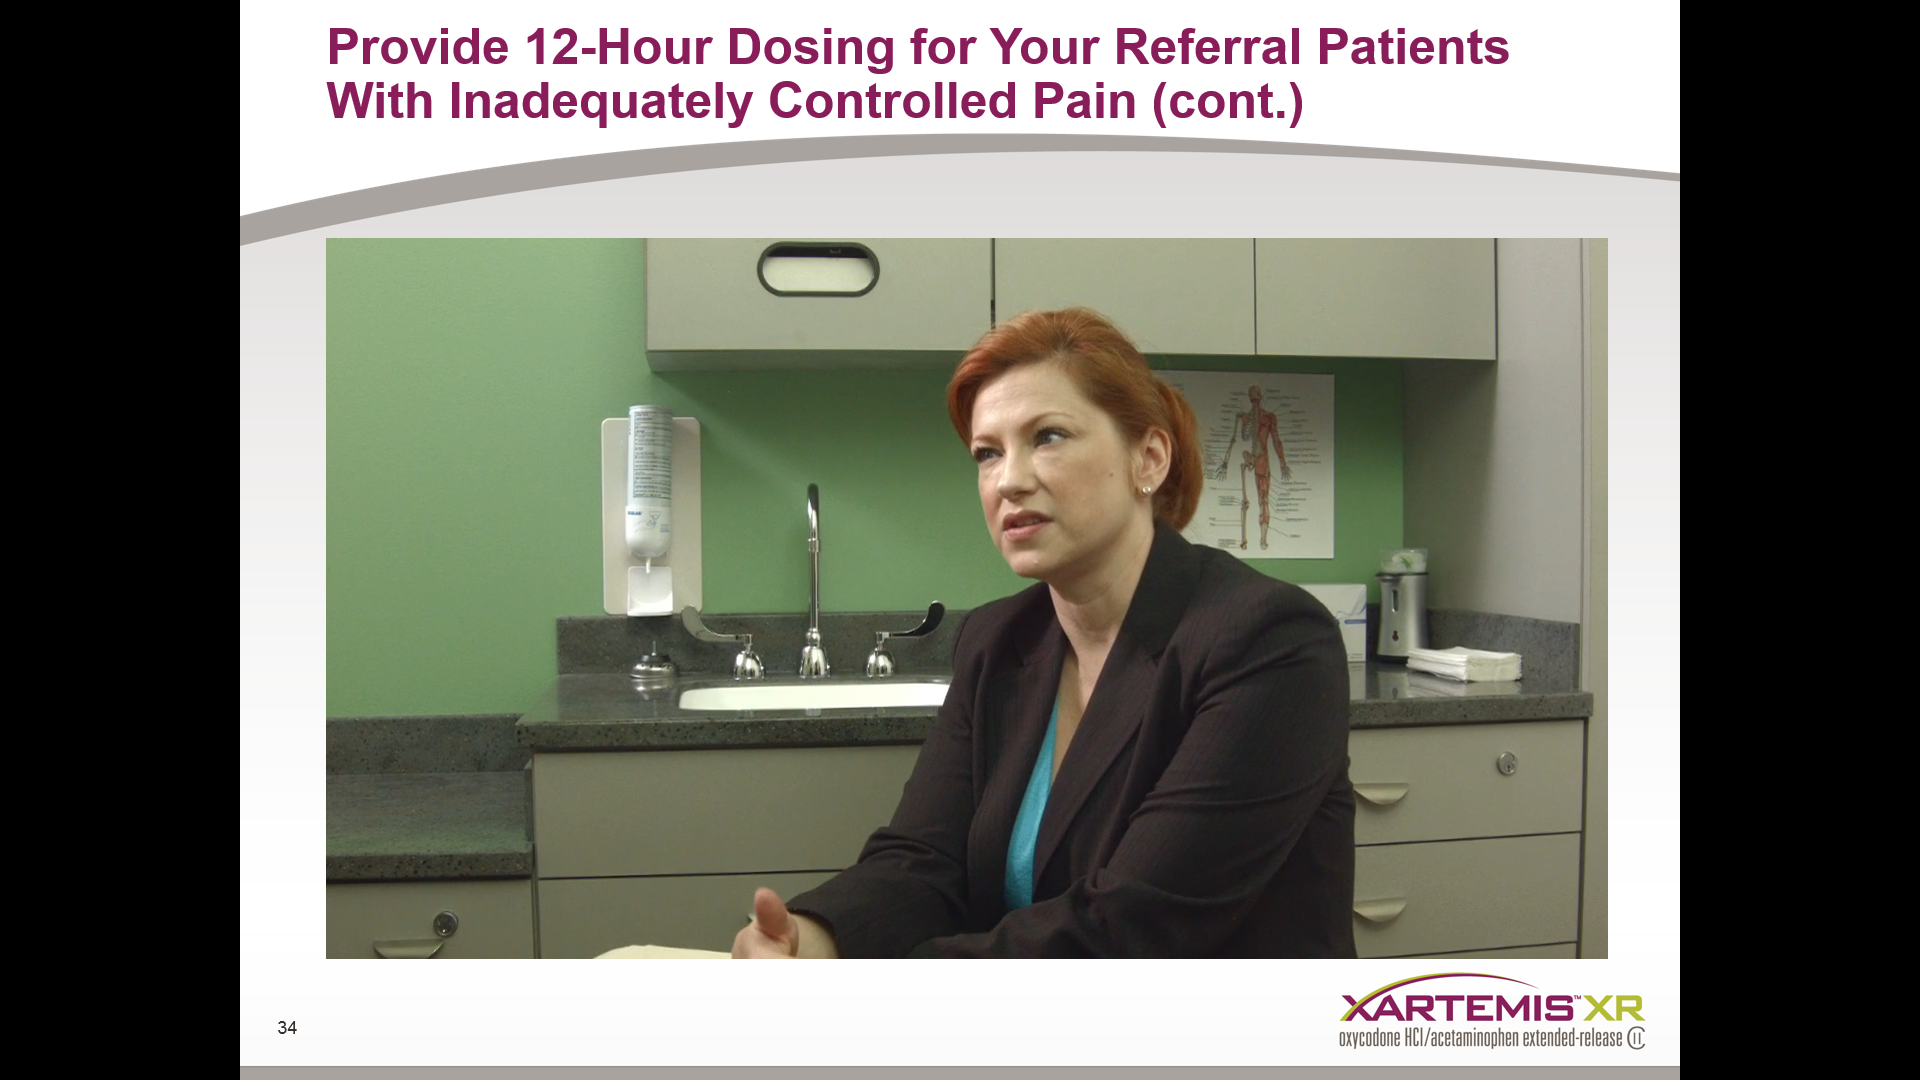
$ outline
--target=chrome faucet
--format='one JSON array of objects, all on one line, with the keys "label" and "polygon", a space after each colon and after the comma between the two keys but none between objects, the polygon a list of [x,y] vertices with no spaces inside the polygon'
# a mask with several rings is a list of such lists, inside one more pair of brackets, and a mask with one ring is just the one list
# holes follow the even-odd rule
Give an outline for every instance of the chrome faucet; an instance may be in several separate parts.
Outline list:
[{"label": "chrome faucet", "polygon": [[807,491],[808,548],[810,564],[810,590],[809,623],[799,665],[799,676],[804,679],[826,677],[831,670],[821,646],[821,636],[819,630],[820,612],[819,559],[820,546],[819,533],[819,498],[817,484],[809,484]]}]

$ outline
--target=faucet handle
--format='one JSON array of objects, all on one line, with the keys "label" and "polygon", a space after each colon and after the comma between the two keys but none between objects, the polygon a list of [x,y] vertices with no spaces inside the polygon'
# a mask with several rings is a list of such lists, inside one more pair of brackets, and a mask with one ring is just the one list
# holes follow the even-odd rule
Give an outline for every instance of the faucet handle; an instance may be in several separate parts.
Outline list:
[{"label": "faucet handle", "polygon": [[682,624],[692,636],[703,642],[725,644],[739,644],[742,650],[735,658],[733,664],[734,679],[757,680],[764,677],[764,669],[760,658],[752,646],[753,636],[749,634],[728,635],[715,632],[705,626],[697,609],[689,605],[681,611]]},{"label": "faucet handle", "polygon": [[909,630],[896,632],[882,631],[876,632],[876,642],[880,643],[891,637],[898,638],[927,636],[937,629],[943,620],[945,611],[944,605],[938,601],[929,605],[925,619],[917,626]]},{"label": "faucet handle", "polygon": [[688,606],[681,610],[681,619],[686,630],[698,640],[711,643],[731,643],[750,642],[751,634],[737,635],[721,634],[713,631],[705,626],[699,611],[694,606]]},{"label": "faucet handle", "polygon": [[877,631],[875,647],[867,659],[866,670],[867,677],[884,677],[893,675],[896,671],[893,658],[886,648],[888,638],[922,637],[931,634],[942,622],[945,610],[943,604],[935,602],[929,606],[926,618],[915,629],[899,632]]}]

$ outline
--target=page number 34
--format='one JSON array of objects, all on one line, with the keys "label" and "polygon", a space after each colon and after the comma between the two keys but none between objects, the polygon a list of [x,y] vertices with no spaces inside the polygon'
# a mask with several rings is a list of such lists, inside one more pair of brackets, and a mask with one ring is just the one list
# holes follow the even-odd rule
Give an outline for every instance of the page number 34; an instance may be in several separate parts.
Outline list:
[{"label": "page number 34", "polygon": [[295,1021],[280,1021],[278,1024],[278,1033],[283,1034],[298,1033]]}]

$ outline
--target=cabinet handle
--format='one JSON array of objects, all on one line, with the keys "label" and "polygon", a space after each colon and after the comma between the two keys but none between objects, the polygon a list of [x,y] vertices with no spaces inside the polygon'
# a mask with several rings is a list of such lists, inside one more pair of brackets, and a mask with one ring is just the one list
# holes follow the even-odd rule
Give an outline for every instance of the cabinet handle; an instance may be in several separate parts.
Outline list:
[{"label": "cabinet handle", "polygon": [[772,295],[784,297],[859,297],[871,292],[877,283],[879,271],[878,259],[870,248],[858,243],[802,243],[784,242],[772,245],[763,252],[757,264],[757,275],[762,286]]},{"label": "cabinet handle", "polygon": [[1355,914],[1371,922],[1378,923],[1390,922],[1399,916],[1405,909],[1407,902],[1406,898],[1385,898],[1380,899],[1355,902],[1353,909]]},{"label": "cabinet handle", "polygon": [[1392,806],[1405,797],[1411,787],[1407,783],[1384,783],[1382,784],[1354,784],[1353,788],[1356,795],[1370,803],[1379,806]]},{"label": "cabinet handle", "polygon": [[444,939],[434,938],[432,939],[403,939],[377,940],[373,942],[373,948],[381,958],[404,959],[421,959],[434,957],[444,944]]}]

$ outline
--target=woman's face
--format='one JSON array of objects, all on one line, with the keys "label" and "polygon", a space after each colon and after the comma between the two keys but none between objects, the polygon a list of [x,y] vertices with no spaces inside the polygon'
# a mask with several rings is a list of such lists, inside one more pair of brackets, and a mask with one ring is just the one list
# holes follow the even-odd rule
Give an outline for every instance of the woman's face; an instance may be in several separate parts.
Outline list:
[{"label": "woman's face", "polygon": [[983,386],[973,409],[971,447],[978,466],[979,494],[990,535],[1011,568],[1019,575],[1059,585],[1100,572],[1124,551],[1129,530],[1143,529],[1151,537],[1151,504],[1137,489],[1160,482],[1165,470],[1147,447],[1130,447],[1110,416],[1086,398],[1055,362],[1042,362],[1018,366]]}]

